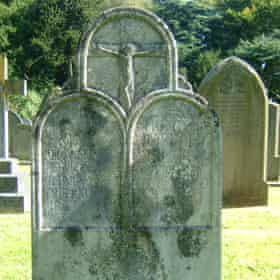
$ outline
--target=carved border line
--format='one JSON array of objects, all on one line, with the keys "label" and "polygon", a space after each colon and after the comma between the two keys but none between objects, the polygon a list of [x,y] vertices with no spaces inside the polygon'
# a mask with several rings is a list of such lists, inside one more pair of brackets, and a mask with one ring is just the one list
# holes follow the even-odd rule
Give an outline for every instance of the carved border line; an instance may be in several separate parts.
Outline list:
[{"label": "carved border line", "polygon": [[118,124],[121,130],[123,139],[123,145],[122,152],[123,164],[121,172],[121,180],[124,180],[123,176],[126,174],[127,165],[126,167],[127,162],[124,157],[125,154],[127,154],[127,140],[127,136],[125,124],[125,117],[124,112],[120,110],[119,106],[115,106],[110,99],[101,95],[97,92],[93,95],[86,94],[86,92],[76,93],[78,92],[73,92],[72,94],[59,97],[54,100],[50,100],[53,102],[47,104],[42,113],[36,119],[33,131],[33,161],[32,184],[32,203],[33,207],[32,212],[32,223],[33,229],[44,231],[49,231],[53,228],[42,228],[43,221],[42,214],[42,186],[43,188],[42,179],[42,135],[44,127],[49,116],[58,106],[64,103],[83,98],[91,99],[93,103],[98,103],[107,110],[118,120]]},{"label": "carved border line", "polygon": [[[216,114],[211,110],[209,108],[207,103],[204,98],[202,98],[198,95],[194,95],[192,92],[180,89],[175,91],[165,90],[160,90],[152,92],[139,101],[133,108],[127,122],[128,138],[129,144],[128,142],[129,160],[128,165],[129,167],[133,165],[133,142],[136,126],[138,121],[145,112],[151,106],[155,103],[166,99],[170,99],[181,100],[185,103],[190,103],[197,107],[197,109],[202,112],[210,114],[213,122],[215,123],[217,118]],[[220,166],[221,166],[221,128],[219,122],[217,122],[217,128],[215,131],[213,130],[212,138],[218,140],[214,143],[211,143],[212,145],[211,149],[215,151],[217,157],[214,157],[214,161],[211,165],[211,170],[210,174],[213,174],[209,181],[211,181],[210,185],[210,189],[211,195],[209,198],[209,204],[211,208],[209,210],[212,214],[209,222],[207,226],[211,226],[212,227],[220,224],[220,218],[218,212],[218,210],[222,208],[221,203],[222,192],[221,183],[221,178],[213,176],[216,174],[222,174]],[[219,197],[219,205],[215,205],[215,197]],[[132,180],[130,171],[128,175],[130,180]],[[216,170],[218,166],[219,170]],[[151,227],[152,229],[157,227]]]}]

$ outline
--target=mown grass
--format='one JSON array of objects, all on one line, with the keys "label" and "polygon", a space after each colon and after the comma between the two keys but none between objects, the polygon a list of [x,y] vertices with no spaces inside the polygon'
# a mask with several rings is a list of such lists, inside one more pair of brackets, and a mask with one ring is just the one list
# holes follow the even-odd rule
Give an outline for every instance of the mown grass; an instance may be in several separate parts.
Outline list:
[{"label": "mown grass", "polygon": [[[237,209],[223,210],[223,280],[280,280],[280,188],[270,188],[270,200],[269,207],[260,207]],[[17,215],[0,215],[0,280],[31,280],[31,245],[30,218],[30,214],[21,214]]]},{"label": "mown grass", "polygon": [[31,280],[31,247],[30,214],[8,215],[0,215],[0,280]]},{"label": "mown grass", "polygon": [[270,188],[270,196],[269,207],[258,207],[238,209],[223,210],[223,280],[280,280],[280,188]]}]

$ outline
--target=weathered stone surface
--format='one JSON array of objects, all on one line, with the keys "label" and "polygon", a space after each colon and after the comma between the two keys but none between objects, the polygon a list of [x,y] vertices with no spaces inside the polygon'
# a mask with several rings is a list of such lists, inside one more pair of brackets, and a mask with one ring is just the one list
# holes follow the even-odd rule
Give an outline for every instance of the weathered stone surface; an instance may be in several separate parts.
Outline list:
[{"label": "weathered stone surface", "polygon": [[265,112],[267,104],[266,90],[260,78],[253,68],[243,61],[235,57],[231,57],[223,61],[210,72],[202,82],[199,89],[199,93],[209,101],[209,105],[217,112],[221,120],[223,135],[223,202],[225,207],[262,205],[266,205],[268,192],[267,187],[264,181],[264,157],[265,139],[264,135],[265,129]]},{"label": "weathered stone surface", "polygon": [[9,111],[9,152],[10,156],[21,160],[26,160],[31,161],[32,153],[32,135],[31,122],[23,119],[15,113],[11,111]]},{"label": "weathered stone surface", "polygon": [[[141,61],[143,71],[152,77],[145,85],[146,89],[142,93],[136,90],[130,104],[123,101],[131,91],[126,92],[124,87],[114,96],[114,88],[105,92],[95,90],[94,83],[89,89],[81,74],[81,88],[49,100],[43,105],[34,127],[35,146],[33,200],[33,280],[89,279],[156,280],[162,279],[179,280],[188,278],[196,280],[209,279],[220,280],[220,130],[217,118],[204,102],[196,95],[177,89],[177,73],[173,74],[163,90],[153,91],[155,73],[150,73],[150,65]],[[137,38],[138,24],[146,30],[141,43],[149,42],[150,29],[145,29],[148,22],[153,28],[153,36],[164,24],[152,14],[133,9],[117,9],[105,13],[98,23],[108,46],[115,46],[116,26],[123,26],[119,21],[129,21]],[[135,42],[132,31],[124,29],[122,37],[125,45]],[[114,73],[127,82],[127,75],[117,68]],[[86,57],[81,57],[80,68],[87,70]],[[91,40],[93,32],[89,32],[89,38],[84,40],[83,50]],[[166,45],[167,49],[172,49],[175,45]],[[175,60],[168,65],[176,65]]]},{"label": "weathered stone surface", "polygon": [[278,124],[277,120],[279,108],[279,105],[275,103],[271,102],[269,102],[268,111],[267,127],[266,134],[266,140],[265,161],[266,165],[265,166],[265,178],[267,182],[277,182],[279,181],[280,169],[280,159],[277,155],[276,147],[277,139],[277,124]]}]

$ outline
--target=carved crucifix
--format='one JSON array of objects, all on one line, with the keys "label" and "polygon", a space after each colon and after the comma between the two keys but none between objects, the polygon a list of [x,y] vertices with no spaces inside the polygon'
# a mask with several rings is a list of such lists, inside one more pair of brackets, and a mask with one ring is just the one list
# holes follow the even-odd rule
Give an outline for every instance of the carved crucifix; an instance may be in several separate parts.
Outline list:
[{"label": "carved crucifix", "polygon": [[0,157],[7,159],[8,157],[9,144],[8,143],[9,138],[8,129],[8,98],[7,94],[11,93],[16,94],[21,94],[26,95],[27,91],[27,86],[25,80],[8,80],[8,59],[4,56],[0,56]]},{"label": "carved crucifix", "polygon": [[149,47],[147,49],[141,50],[137,45],[132,43],[128,43],[123,45],[118,45],[102,43],[94,43],[93,48],[101,51],[118,57],[124,59],[126,65],[127,77],[127,83],[125,87],[125,94],[128,104],[129,109],[132,104],[135,94],[135,72],[134,61],[135,57],[139,57],[143,56],[144,57],[150,55],[159,55],[162,48],[162,46],[157,44],[149,44]]}]

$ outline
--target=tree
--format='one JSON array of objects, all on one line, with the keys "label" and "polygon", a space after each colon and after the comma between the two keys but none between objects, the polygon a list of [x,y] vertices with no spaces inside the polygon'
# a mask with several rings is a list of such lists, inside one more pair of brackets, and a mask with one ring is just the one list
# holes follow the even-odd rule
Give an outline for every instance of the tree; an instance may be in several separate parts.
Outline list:
[{"label": "tree", "polygon": [[10,16],[10,12],[9,8],[5,5],[1,3],[0,4],[0,53],[2,53],[6,51],[9,45],[8,34],[12,27],[8,24],[9,16]]},{"label": "tree", "polygon": [[209,40],[211,32],[209,28],[209,22],[212,17],[217,17],[212,7],[207,4],[202,3],[202,1],[192,1],[184,3],[178,0],[171,0],[173,1],[159,2],[154,10],[159,16],[165,20],[175,35],[178,44],[179,54],[179,65],[181,69],[186,69],[187,75],[195,87],[199,84],[198,79],[202,75],[199,73],[194,73],[194,69],[203,69],[198,64],[201,60],[201,53],[211,49],[211,40]]},{"label": "tree", "polygon": [[255,37],[252,41],[242,40],[239,45],[234,51],[234,54],[244,59],[250,63],[260,74],[264,81],[266,86],[269,90],[269,95],[276,101],[280,102],[280,90],[279,86],[280,82],[280,30],[276,30],[271,34],[265,35],[265,34]]},{"label": "tree", "polygon": [[18,10],[12,16],[12,23],[15,28],[14,31],[9,33],[10,46],[9,55],[14,63],[14,67],[16,75],[23,73],[26,78],[34,80],[35,86],[44,87],[52,83],[61,85],[68,78],[68,71],[69,61],[71,57],[75,53],[81,33],[88,19],[85,14],[85,10],[82,2],[75,0],[52,0],[46,1],[42,0],[38,0]]}]

